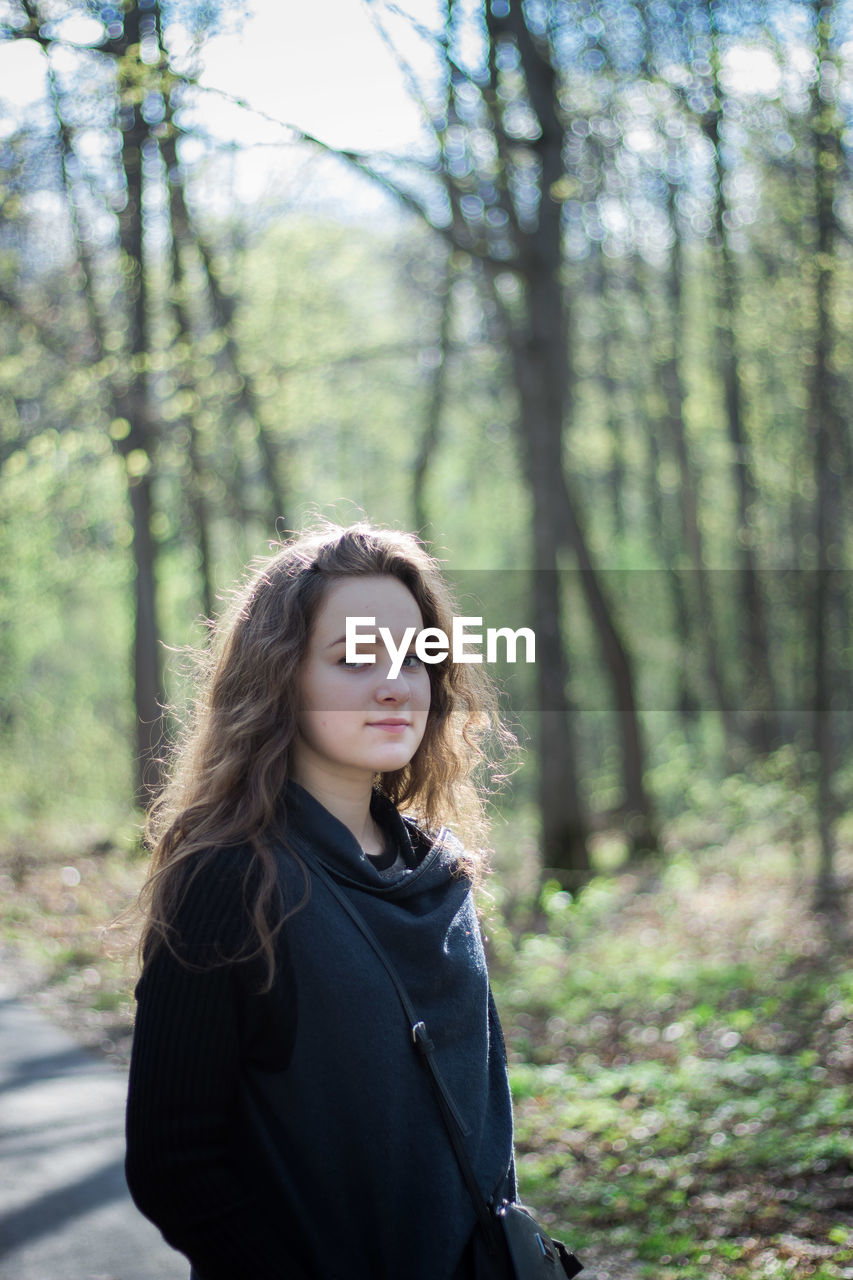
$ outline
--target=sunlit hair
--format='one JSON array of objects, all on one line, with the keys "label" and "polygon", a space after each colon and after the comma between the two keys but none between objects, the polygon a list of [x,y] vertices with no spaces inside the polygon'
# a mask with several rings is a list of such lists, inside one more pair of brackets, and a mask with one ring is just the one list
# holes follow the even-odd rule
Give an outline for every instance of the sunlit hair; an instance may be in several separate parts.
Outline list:
[{"label": "sunlit hair", "polygon": [[[297,723],[301,671],[316,617],[330,585],[343,578],[390,574],[412,591],[425,625],[451,633],[455,602],[438,565],[414,535],[361,523],[345,528],[330,524],[291,539],[258,565],[214,629],[209,649],[200,656],[197,698],[184,733],[174,752],[168,784],[148,815],[147,834],[153,850],[151,873],[140,898],[145,916],[140,951],[146,960],[158,944],[174,944],[174,921],[188,882],[213,850],[249,846],[253,853],[244,888],[255,935],[246,953],[266,960],[268,986],[274,978],[274,939],[286,916],[279,889],[272,835],[283,819],[282,794],[292,768],[292,749]],[[462,868],[476,883],[486,866],[484,797],[500,777],[496,769],[512,745],[512,736],[500,726],[493,685],[481,665],[454,663],[449,659],[427,665],[431,686],[431,702],[423,739],[406,767],[376,776],[375,785],[399,808],[429,832],[447,824],[463,842]]]}]

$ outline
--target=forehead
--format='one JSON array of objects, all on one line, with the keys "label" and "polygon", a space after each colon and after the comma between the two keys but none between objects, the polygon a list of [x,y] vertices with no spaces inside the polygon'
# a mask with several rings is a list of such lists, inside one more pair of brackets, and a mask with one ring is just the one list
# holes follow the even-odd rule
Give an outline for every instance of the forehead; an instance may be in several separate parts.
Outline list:
[{"label": "forehead", "polygon": [[384,626],[394,631],[413,626],[419,631],[424,627],[421,612],[413,595],[405,585],[392,575],[351,576],[334,582],[328,589],[315,621],[315,632],[320,639],[335,631],[335,637],[343,635],[347,617],[374,617],[377,627]]}]

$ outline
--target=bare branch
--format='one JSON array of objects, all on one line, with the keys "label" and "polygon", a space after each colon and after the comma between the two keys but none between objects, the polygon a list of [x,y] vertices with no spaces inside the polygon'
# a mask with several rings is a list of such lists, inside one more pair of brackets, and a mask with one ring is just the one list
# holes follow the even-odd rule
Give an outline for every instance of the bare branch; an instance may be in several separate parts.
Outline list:
[{"label": "bare branch", "polygon": [[[363,4],[369,15],[375,30],[395,61],[412,98],[419,108],[424,119],[437,137],[440,133],[443,126],[441,119],[435,117],[424,97],[417,79],[410,65],[402,56],[377,14],[374,0],[363,0]],[[444,58],[448,57],[446,42],[439,39],[431,41],[438,45]],[[422,36],[425,30],[411,18],[412,25]],[[392,11],[400,13],[394,5]]]},{"label": "bare branch", "polygon": [[70,131],[64,119],[61,107],[61,96],[51,61],[48,56],[48,80],[51,98],[60,138],[60,155],[73,243],[84,275],[82,295],[89,321],[91,336],[97,359],[101,358],[105,349],[104,340],[104,327],[98,311],[93,289],[94,269],[94,257],[81,231],[69,163],[73,148]]}]

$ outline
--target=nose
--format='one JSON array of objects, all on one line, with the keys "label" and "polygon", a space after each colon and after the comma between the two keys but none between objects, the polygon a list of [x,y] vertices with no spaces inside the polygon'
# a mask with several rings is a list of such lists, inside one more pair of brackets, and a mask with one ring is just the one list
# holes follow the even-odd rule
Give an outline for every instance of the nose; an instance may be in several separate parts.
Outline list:
[{"label": "nose", "polygon": [[391,668],[390,663],[385,669],[384,674],[377,686],[375,692],[376,699],[383,702],[405,703],[410,699],[411,693],[410,684],[405,669],[402,669],[396,677],[391,677]]}]

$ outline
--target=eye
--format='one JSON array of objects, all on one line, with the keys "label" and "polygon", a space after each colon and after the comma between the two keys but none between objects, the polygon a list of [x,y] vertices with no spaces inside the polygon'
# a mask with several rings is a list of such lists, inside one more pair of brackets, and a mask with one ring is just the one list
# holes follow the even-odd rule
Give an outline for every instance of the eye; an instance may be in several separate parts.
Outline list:
[{"label": "eye", "polygon": [[340,658],[337,665],[348,670],[357,671],[362,670],[372,664],[365,662],[347,662],[345,658]]},{"label": "eye", "polygon": [[414,653],[409,653],[404,657],[402,664],[402,668],[412,668],[421,666],[423,661]]}]

